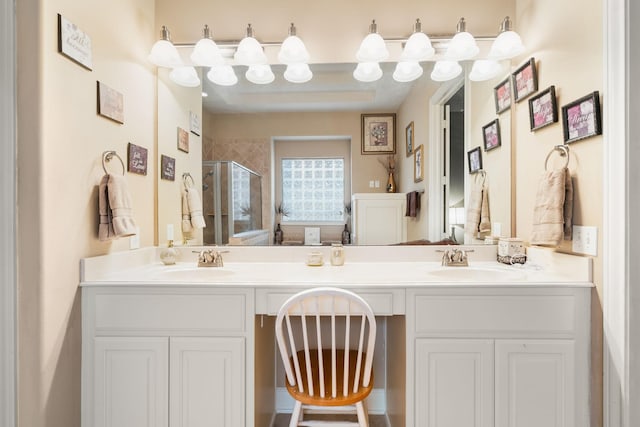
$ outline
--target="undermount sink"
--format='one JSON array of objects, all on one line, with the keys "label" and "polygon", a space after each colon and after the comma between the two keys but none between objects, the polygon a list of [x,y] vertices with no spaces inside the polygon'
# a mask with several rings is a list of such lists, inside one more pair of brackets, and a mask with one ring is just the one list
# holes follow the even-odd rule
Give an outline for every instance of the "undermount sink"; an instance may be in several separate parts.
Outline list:
[{"label": "undermount sink", "polygon": [[442,267],[444,268],[433,270],[428,272],[429,275],[451,281],[488,282],[497,282],[520,281],[526,278],[526,274],[522,271],[518,271],[494,268],[480,267]]},{"label": "undermount sink", "polygon": [[225,276],[233,275],[234,271],[220,267],[192,267],[188,268],[168,268],[156,273],[155,278],[160,279],[166,279],[171,281],[180,280],[201,282],[205,282]]}]

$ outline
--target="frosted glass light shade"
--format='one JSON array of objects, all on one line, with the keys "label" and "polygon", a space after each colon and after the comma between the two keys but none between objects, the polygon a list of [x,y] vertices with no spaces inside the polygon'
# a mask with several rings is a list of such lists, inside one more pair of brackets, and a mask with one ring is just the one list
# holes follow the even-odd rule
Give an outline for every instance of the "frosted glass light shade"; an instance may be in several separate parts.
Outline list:
[{"label": "frosted glass light shade", "polygon": [[356,59],[360,62],[377,62],[385,60],[390,56],[384,40],[378,33],[369,33],[363,40],[356,54]]},{"label": "frosted glass light shade", "polygon": [[275,76],[268,64],[257,64],[253,65],[250,65],[249,68],[245,74],[247,80],[255,84],[268,84],[274,81]]},{"label": "frosted glass light shade", "polygon": [[456,33],[450,42],[445,55],[448,60],[459,61],[470,59],[476,56],[479,52],[479,47],[478,47],[474,37],[469,33],[464,31]]},{"label": "frosted glass light shade", "polygon": [[353,73],[353,77],[357,80],[363,82],[371,82],[379,80],[383,74],[381,68],[377,62],[360,62],[357,66]]},{"label": "frosted glass light shade", "polygon": [[313,76],[308,64],[304,63],[299,63],[297,64],[289,64],[286,69],[284,73],[284,78],[288,81],[294,83],[303,83],[307,82],[311,80]]},{"label": "frosted glass light shade", "polygon": [[241,65],[249,66],[259,64],[267,64],[267,58],[260,43],[254,38],[248,36],[241,40],[234,55],[235,61]]},{"label": "frosted glass light shade", "polygon": [[233,69],[230,65],[222,65],[218,66],[211,67],[210,71],[206,74],[208,79],[215,84],[222,86],[232,86],[238,83],[238,79]]},{"label": "frosted glass light shade", "polygon": [[170,80],[177,84],[181,86],[188,87],[196,87],[200,85],[200,80],[194,67],[190,66],[181,66],[173,69],[169,74]]},{"label": "frosted glass light shade", "polygon": [[196,44],[190,57],[193,62],[197,65],[210,67],[224,64],[224,60],[216,43],[211,38],[201,38]]},{"label": "frosted glass light shade", "polygon": [[148,60],[157,66],[171,68],[183,65],[182,61],[176,47],[168,40],[162,39],[153,44]]},{"label": "frosted glass light shade", "polygon": [[310,55],[301,39],[294,35],[290,35],[282,43],[278,56],[279,62],[286,64],[305,63],[309,61]]},{"label": "frosted glass light shade", "polygon": [[457,61],[446,60],[436,61],[431,76],[432,80],[441,82],[451,80],[455,78],[461,74],[462,68]]},{"label": "frosted glass light shade", "polygon": [[493,43],[488,56],[489,58],[499,60],[512,58],[524,52],[525,48],[519,35],[513,31],[505,31],[500,33]]},{"label": "frosted glass light shade", "polygon": [[501,73],[503,69],[502,65],[498,62],[494,60],[475,60],[471,71],[469,75],[469,79],[473,81],[485,81],[493,78],[497,76]]},{"label": "frosted glass light shade", "polygon": [[393,80],[400,82],[409,82],[415,80],[420,77],[423,73],[423,69],[418,62],[402,61],[397,63],[395,70],[393,74]]},{"label": "frosted glass light shade", "polygon": [[429,59],[434,55],[435,51],[428,36],[424,33],[420,32],[414,32],[409,38],[406,43],[400,58],[401,61],[423,61]]}]

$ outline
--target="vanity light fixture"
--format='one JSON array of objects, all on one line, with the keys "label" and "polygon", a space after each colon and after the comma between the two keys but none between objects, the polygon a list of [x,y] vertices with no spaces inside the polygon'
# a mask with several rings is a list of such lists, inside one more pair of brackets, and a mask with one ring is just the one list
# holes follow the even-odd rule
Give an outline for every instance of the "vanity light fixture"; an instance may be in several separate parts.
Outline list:
[{"label": "vanity light fixture", "polygon": [[356,80],[367,83],[368,82],[373,82],[378,80],[382,77],[383,73],[380,67],[378,62],[360,62],[357,66],[353,73],[353,76]]},{"label": "vanity light fixture", "polygon": [[226,64],[222,65],[212,67],[207,74],[208,79],[215,84],[222,86],[232,86],[238,83],[238,79],[231,65]]},{"label": "vanity light fixture", "polygon": [[374,19],[369,28],[370,32],[362,41],[356,54],[356,58],[360,63],[367,62],[377,62],[385,60],[390,56],[384,40],[377,32],[377,25]]},{"label": "vanity light fixture", "polygon": [[435,81],[441,82],[451,80],[455,78],[461,74],[462,68],[457,61],[447,60],[440,60],[435,63],[434,68],[431,74],[431,79]]},{"label": "vanity light fixture", "polygon": [[246,71],[245,76],[250,83],[259,84],[268,84],[274,82],[275,76],[271,69],[270,65],[266,64],[255,64],[249,66],[248,70]]},{"label": "vanity light fixture", "polygon": [[296,34],[297,30],[293,22],[288,31],[288,37],[283,42],[279,51],[278,56],[279,62],[289,65],[289,64],[308,63],[310,55],[301,39]]},{"label": "vanity light fixture", "polygon": [[416,19],[416,23],[414,25],[414,31],[407,41],[400,57],[400,61],[424,61],[431,58],[435,53],[435,51],[428,36],[422,32],[420,19]]},{"label": "vanity light fixture", "polygon": [[193,66],[181,66],[173,68],[169,75],[170,80],[177,84],[181,86],[188,87],[196,87],[200,85],[200,80],[196,71]]},{"label": "vanity light fixture", "polygon": [[304,63],[297,63],[295,64],[289,64],[286,69],[284,73],[284,78],[288,81],[294,83],[303,83],[307,82],[311,80],[313,76],[308,64]]},{"label": "vanity light fixture", "polygon": [[267,58],[261,45],[254,37],[253,29],[249,23],[246,32],[246,37],[241,40],[234,55],[235,61],[241,65],[249,66],[259,64],[267,64]]},{"label": "vanity light fixture", "polygon": [[479,52],[479,47],[478,47],[474,37],[470,33],[466,31],[466,23],[463,17],[458,21],[456,33],[450,42],[444,58],[455,61],[460,61],[470,59],[476,56]]},{"label": "vanity light fixture", "polygon": [[511,22],[508,16],[504,18],[501,24],[499,34],[492,44],[489,54],[489,58],[499,60],[512,58],[524,52],[525,48],[519,35],[511,29]]},{"label": "vanity light fixture", "polygon": [[422,76],[424,71],[418,62],[410,61],[401,61],[397,63],[397,64],[393,74],[393,78],[394,80],[402,83],[406,82],[410,82],[417,79]]},{"label": "vanity light fixture", "polygon": [[173,44],[170,37],[170,33],[167,27],[163,25],[161,29],[161,38],[153,45],[149,58],[150,62],[158,66],[171,68],[183,65],[182,61],[176,48]]},{"label": "vanity light fixture", "polygon": [[203,36],[196,44],[190,57],[193,62],[197,65],[210,67],[224,64],[224,60],[216,43],[212,40],[209,27],[205,24],[203,31]]},{"label": "vanity light fixture", "polygon": [[498,61],[490,59],[483,59],[479,60],[475,60],[473,64],[472,69],[469,75],[469,79],[472,81],[485,81],[493,78],[499,75],[503,71],[503,67]]}]

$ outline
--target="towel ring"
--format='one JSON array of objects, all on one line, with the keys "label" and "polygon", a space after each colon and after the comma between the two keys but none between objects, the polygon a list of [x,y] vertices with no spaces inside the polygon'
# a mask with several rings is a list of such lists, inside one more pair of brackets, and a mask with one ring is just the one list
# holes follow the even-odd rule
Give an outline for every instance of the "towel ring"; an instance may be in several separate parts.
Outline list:
[{"label": "towel ring", "polygon": [[105,174],[109,174],[106,167],[106,163],[110,162],[114,156],[120,161],[122,168],[122,175],[126,174],[125,173],[125,167],[124,163],[122,159],[117,153],[116,151],[105,151],[104,153],[103,151],[102,162],[102,166],[105,173]]},{"label": "towel ring", "polygon": [[[182,174],[183,183],[186,188],[193,187],[195,186],[195,182],[193,178],[190,173],[186,172]],[[188,184],[187,179],[189,179],[191,180],[191,184],[189,187]]]},{"label": "towel ring", "polygon": [[550,157],[555,151],[559,151],[560,152],[560,156],[565,157],[566,155],[566,161],[564,166],[562,167],[566,168],[568,166],[570,158],[569,152],[569,148],[565,145],[556,145],[548,154],[545,160],[545,172],[547,169],[548,161]]}]

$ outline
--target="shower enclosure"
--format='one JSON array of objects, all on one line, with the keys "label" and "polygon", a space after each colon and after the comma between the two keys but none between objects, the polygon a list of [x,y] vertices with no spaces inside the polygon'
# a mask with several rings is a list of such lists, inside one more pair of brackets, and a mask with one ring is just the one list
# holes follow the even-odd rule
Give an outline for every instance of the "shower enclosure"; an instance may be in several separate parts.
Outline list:
[{"label": "shower enclosure", "polygon": [[206,227],[203,234],[204,245],[223,245],[229,243],[229,238],[237,234],[262,228],[262,205],[261,176],[255,172],[233,161],[203,161],[203,205],[205,216]]}]

